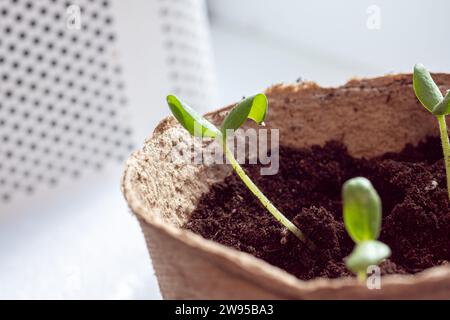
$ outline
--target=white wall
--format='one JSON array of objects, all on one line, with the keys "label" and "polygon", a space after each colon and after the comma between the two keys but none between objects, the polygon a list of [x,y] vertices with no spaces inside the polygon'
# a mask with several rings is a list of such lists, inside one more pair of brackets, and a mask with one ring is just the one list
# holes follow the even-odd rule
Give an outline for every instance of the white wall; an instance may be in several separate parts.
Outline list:
[{"label": "white wall", "polygon": [[[257,0],[231,1],[209,0],[216,65],[218,76],[221,103],[228,103],[252,92],[260,90],[275,82],[291,82],[300,76],[324,85],[340,85],[353,76],[374,76],[394,72],[410,72],[414,63],[422,62],[435,71],[450,71],[450,44],[447,40],[449,1],[441,0],[427,1],[351,0],[341,1]],[[373,5],[380,10],[380,29],[369,29],[366,24],[372,15],[366,11]]]}]

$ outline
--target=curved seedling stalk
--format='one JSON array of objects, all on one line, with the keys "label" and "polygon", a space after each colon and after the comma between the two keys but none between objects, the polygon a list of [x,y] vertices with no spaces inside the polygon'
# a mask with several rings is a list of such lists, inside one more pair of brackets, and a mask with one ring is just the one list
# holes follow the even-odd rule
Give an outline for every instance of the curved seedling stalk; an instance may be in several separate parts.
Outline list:
[{"label": "curved seedling stalk", "polygon": [[219,129],[188,106],[175,96],[170,94],[167,98],[167,101],[171,110],[175,117],[186,130],[192,135],[197,136],[214,138],[222,147],[226,156],[234,170],[247,187],[267,210],[272,214],[274,218],[291,232],[311,249],[315,249],[315,245],[305,236],[303,232],[299,229],[277,209],[248,176],[235,158],[232,151],[228,148],[227,141],[227,135],[232,133],[243,125],[248,118],[262,125],[267,113],[268,103],[266,96],[263,94],[258,94],[244,99],[233,108],[226,117]]}]

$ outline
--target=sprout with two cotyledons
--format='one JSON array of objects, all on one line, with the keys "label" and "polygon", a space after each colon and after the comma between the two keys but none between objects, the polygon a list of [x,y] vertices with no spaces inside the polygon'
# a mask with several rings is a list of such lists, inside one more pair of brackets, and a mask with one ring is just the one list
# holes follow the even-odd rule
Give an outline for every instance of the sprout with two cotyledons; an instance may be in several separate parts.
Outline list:
[{"label": "sprout with two cotyledons", "polygon": [[357,274],[358,279],[363,282],[366,278],[367,268],[372,265],[378,265],[391,254],[390,248],[385,244],[377,240],[381,227],[381,200],[368,178],[358,177],[349,180],[344,183],[342,192],[343,200],[343,212],[345,228],[352,239],[356,244],[355,248],[346,260],[346,265],[348,269]]},{"label": "sprout with two cotyledons", "polygon": [[413,81],[413,86],[416,96],[423,106],[436,117],[439,125],[441,142],[443,151],[444,161],[446,173],[447,187],[448,196],[450,200],[450,147],[445,116],[450,114],[450,89],[446,93],[444,97],[439,88],[432,78],[428,70],[421,64],[417,64],[414,66]]},{"label": "sprout with two cotyledons", "polygon": [[218,128],[187,105],[175,96],[170,94],[167,98],[168,104],[173,114],[180,124],[193,136],[207,137],[215,139],[220,145],[224,151],[226,157],[234,170],[247,187],[267,210],[272,214],[274,218],[291,232],[311,249],[314,250],[315,246],[304,234],[301,230],[281,213],[260,190],[248,176],[235,158],[233,152],[227,147],[227,134],[236,130],[242,126],[248,118],[261,125],[266,117],[268,106],[268,102],[266,96],[261,93],[244,99],[233,108],[225,118],[220,128]]}]

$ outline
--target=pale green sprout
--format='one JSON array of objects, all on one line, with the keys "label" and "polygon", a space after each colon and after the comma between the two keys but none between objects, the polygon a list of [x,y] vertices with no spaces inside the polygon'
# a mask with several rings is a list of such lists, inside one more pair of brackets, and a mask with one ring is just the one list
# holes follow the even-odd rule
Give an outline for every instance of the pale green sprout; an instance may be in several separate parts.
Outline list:
[{"label": "pale green sprout", "polygon": [[365,281],[367,274],[367,268],[372,265],[378,265],[391,254],[390,248],[385,244],[377,240],[381,227],[381,201],[379,196],[368,179],[361,177],[356,177],[345,182],[342,189],[344,225],[349,235],[356,244],[355,248],[346,260],[346,265],[348,269],[355,273],[360,281]]},{"label": "pale green sprout", "polygon": [[227,147],[227,133],[232,132],[242,126],[247,119],[251,119],[258,124],[263,124],[267,113],[268,103],[266,96],[262,93],[249,97],[245,98],[232,109],[225,118],[219,129],[206,119],[192,109],[174,95],[167,96],[167,102],[173,114],[180,124],[193,136],[207,137],[214,138],[221,146],[230,164],[240,178],[259,201],[274,217],[278,221],[311,249],[315,249],[315,245],[305,236],[303,232],[299,229],[276,208],[247,175],[235,158],[232,151]]},{"label": "pale green sprout", "polygon": [[439,88],[434,81],[429,72],[422,64],[417,64],[414,66],[413,81],[413,86],[416,96],[423,106],[436,117],[439,125],[441,142],[442,146],[445,166],[447,183],[447,189],[449,200],[450,198],[450,146],[445,118],[450,112],[450,90],[446,92],[446,96],[443,96]]}]

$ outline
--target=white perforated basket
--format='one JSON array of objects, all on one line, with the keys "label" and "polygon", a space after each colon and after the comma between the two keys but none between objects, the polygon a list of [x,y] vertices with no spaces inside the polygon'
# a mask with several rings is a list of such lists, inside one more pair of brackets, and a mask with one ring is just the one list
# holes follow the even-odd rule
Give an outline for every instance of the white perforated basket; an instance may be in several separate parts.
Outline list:
[{"label": "white perforated basket", "polygon": [[[213,103],[215,86],[204,2],[199,0],[105,1],[78,0],[74,1],[54,0],[1,0],[0,5],[0,208],[39,190],[54,187],[65,181],[97,171],[109,163],[120,163],[136,144],[141,142],[159,118],[166,113],[164,95],[173,91],[201,109]],[[140,34],[136,33],[135,20],[139,20]]]}]

